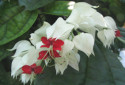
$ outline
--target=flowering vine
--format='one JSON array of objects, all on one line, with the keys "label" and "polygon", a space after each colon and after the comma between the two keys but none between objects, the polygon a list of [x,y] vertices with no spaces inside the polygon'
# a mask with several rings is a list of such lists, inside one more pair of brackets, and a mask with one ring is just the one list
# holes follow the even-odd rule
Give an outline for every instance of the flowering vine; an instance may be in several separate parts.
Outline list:
[{"label": "flowering vine", "polygon": [[[117,28],[116,25],[115,21],[109,16],[105,16],[105,17],[100,13],[96,11],[96,8],[98,8],[98,6],[93,6],[87,3],[83,2],[79,2],[74,5],[74,9],[73,9],[71,14],[65,21],[63,18],[59,17],[53,25],[51,25],[47,22],[44,22],[42,27],[38,29],[33,33],[31,33],[30,42],[26,40],[18,41],[15,45],[10,51],[16,50],[16,53],[12,56],[13,58],[11,71],[11,75],[16,78],[19,74],[21,77],[21,79],[24,84],[30,81],[32,82],[35,78],[35,76],[43,73],[44,72],[44,68],[48,68],[48,64],[50,63],[51,65],[51,61],[54,61],[54,65],[56,72],[56,74],[63,74],[68,65],[75,69],[75,70],[79,71],[79,67],[80,57],[78,51],[82,51],[83,52],[89,57],[94,54],[93,48],[94,46],[96,36],[96,32],[97,34],[98,39],[102,42],[105,47],[110,47],[110,45],[114,43],[115,36],[116,37],[121,37],[120,32]],[[73,31],[76,31],[77,34],[74,34]]]}]

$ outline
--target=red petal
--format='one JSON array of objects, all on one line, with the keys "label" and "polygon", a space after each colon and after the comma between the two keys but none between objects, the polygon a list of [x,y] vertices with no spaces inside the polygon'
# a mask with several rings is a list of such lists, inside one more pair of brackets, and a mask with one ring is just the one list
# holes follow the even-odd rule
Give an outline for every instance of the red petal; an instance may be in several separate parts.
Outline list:
[{"label": "red petal", "polygon": [[64,43],[62,40],[58,39],[54,42],[53,46],[53,50],[57,50],[61,51],[61,49],[62,51],[61,46],[65,44]]},{"label": "red petal", "polygon": [[45,59],[49,56],[48,55],[47,51],[43,51],[39,52],[39,55],[38,60]]},{"label": "red petal", "polygon": [[54,42],[56,38],[49,38],[50,43],[51,42]]},{"label": "red petal", "polygon": [[33,73],[32,72],[31,66],[27,65],[24,65],[22,68],[23,73],[29,74]]},{"label": "red petal", "polygon": [[32,64],[31,67],[31,68],[35,68],[36,66],[36,64]]},{"label": "red petal", "polygon": [[45,44],[47,45],[43,45],[40,47],[45,47],[49,48],[50,46],[50,44]]},{"label": "red petal", "polygon": [[50,55],[56,57],[61,57],[57,51],[53,50],[53,51],[54,52],[50,51]]},{"label": "red petal", "polygon": [[43,70],[41,66],[38,66],[34,68],[34,72],[35,74],[39,74],[42,73],[42,69]]},{"label": "red petal", "polygon": [[60,46],[64,45],[64,41],[63,41],[59,39],[57,39],[54,43],[59,45]]},{"label": "red petal", "polygon": [[62,50],[61,46],[55,45],[53,45],[53,50],[57,50],[61,51]]},{"label": "red petal", "polygon": [[42,37],[41,40],[44,44],[48,44],[49,42],[49,41],[46,37]]},{"label": "red petal", "polygon": [[118,30],[116,30],[115,33],[116,33],[115,36],[118,37],[122,37],[122,35],[120,35],[120,31]]}]

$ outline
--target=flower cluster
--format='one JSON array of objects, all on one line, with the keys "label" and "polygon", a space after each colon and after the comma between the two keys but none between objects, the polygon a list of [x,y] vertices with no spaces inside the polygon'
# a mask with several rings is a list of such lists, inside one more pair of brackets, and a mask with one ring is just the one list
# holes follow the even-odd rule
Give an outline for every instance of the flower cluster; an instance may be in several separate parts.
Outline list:
[{"label": "flower cluster", "polygon": [[[63,18],[59,17],[53,25],[51,25],[47,22],[44,22],[42,27],[37,30],[33,33],[31,33],[30,42],[26,40],[18,41],[15,45],[10,51],[16,50],[15,54],[12,56],[13,58],[12,66],[11,71],[12,69],[11,74],[13,77],[17,77],[19,74],[21,77],[21,79],[24,84],[30,81],[32,82],[35,78],[36,75],[44,73],[43,72],[45,67],[48,67],[48,64],[51,64],[53,60],[55,66],[56,74],[63,74],[68,65],[75,69],[75,70],[79,71],[79,67],[80,57],[78,50],[79,50],[85,53],[88,57],[92,54],[94,55],[93,46],[94,46],[95,36],[97,32],[97,37],[98,37],[105,47],[110,47],[111,43],[112,45],[115,37],[121,37],[119,29],[118,31],[114,20],[110,17],[108,16],[104,17],[103,15],[96,11],[97,6],[93,6],[89,4],[84,2],[80,2],[75,4],[71,14],[65,21]],[[73,33],[73,31],[77,31],[77,35]]]}]

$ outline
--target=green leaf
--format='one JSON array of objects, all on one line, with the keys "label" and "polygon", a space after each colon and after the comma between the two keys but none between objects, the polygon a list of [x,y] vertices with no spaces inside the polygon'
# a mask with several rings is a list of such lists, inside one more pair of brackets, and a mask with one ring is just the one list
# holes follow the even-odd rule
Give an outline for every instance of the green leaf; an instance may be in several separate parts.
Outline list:
[{"label": "green leaf", "polygon": [[35,21],[38,15],[38,12],[36,11],[29,12],[31,11],[25,11],[23,7],[17,6],[19,5],[15,2],[11,1],[12,2],[7,2],[5,3],[1,13],[0,14],[0,45],[6,44],[7,43],[15,39],[23,34],[27,31],[28,31]]},{"label": "green leaf", "polygon": [[85,71],[87,59],[88,57],[84,54],[81,52],[80,51],[81,57],[80,66],[79,64],[80,68],[80,71],[79,72],[70,67],[67,68],[69,69],[66,69],[63,75],[56,75],[55,69],[56,68],[52,67],[45,68],[44,73],[40,75],[38,75],[34,83],[34,85],[79,85],[83,80],[85,76],[85,73],[86,69]]},{"label": "green leaf", "polygon": [[113,53],[108,49],[103,47],[104,46],[98,45],[99,46],[95,45],[95,56],[90,56],[90,58],[88,62],[87,72],[86,77],[86,81],[81,85],[123,85],[125,84],[125,80],[124,76],[125,74],[125,70],[121,64],[117,57],[119,55],[117,55]]},{"label": "green leaf", "polygon": [[18,0],[20,5],[23,6],[25,6],[26,10],[34,10],[38,8],[42,7],[48,4],[49,3],[53,2],[55,0]]},{"label": "green leaf", "polygon": [[68,9],[69,5],[67,4],[71,1],[57,1],[55,2],[54,2],[50,4],[49,4],[43,8],[42,13],[54,15],[63,16],[69,16],[71,12],[72,11]]}]

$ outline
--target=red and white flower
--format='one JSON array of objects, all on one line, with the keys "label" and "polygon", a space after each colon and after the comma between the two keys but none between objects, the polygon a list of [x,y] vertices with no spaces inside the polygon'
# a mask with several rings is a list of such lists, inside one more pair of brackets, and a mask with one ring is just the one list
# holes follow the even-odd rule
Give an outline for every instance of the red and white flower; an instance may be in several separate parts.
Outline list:
[{"label": "red and white flower", "polygon": [[58,39],[56,41],[56,38],[51,38],[47,39],[46,37],[42,37],[41,40],[43,44],[42,46],[41,44],[41,48],[45,47],[46,48],[50,48],[47,50],[41,51],[39,54],[39,59],[38,57],[39,61],[41,59],[45,59],[49,57],[50,56],[54,57],[52,58],[61,57],[57,51],[61,51],[62,49],[63,44],[64,46],[64,42],[62,40]]},{"label": "red and white flower", "polygon": [[37,59],[39,56],[39,50],[36,50],[35,47],[30,44],[31,43],[25,40],[22,41],[19,41],[19,42],[15,44],[14,48],[10,49],[12,52],[12,50],[16,50],[16,52],[13,57],[14,57],[13,62],[12,60],[11,71],[11,76],[16,77],[19,75],[21,75],[21,79],[24,84],[28,82],[30,79],[31,83],[33,79],[33,76],[37,75],[34,73],[36,72],[35,70],[33,74],[32,72],[28,74],[25,73],[27,72],[24,72],[24,68],[22,71],[22,67],[26,66],[27,64],[27,67],[30,66],[35,63],[39,64]]}]

